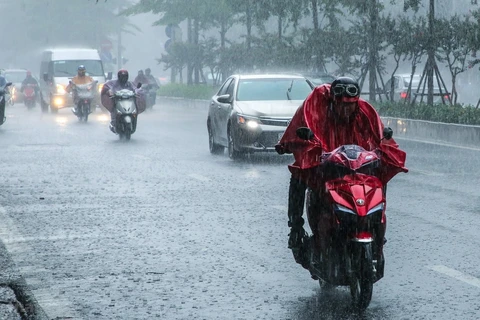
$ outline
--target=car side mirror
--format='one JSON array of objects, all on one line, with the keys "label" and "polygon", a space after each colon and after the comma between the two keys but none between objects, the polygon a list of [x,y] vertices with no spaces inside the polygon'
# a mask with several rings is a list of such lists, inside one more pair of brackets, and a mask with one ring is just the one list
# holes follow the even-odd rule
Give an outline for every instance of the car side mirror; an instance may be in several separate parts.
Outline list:
[{"label": "car side mirror", "polygon": [[113,77],[113,73],[112,72],[108,72],[107,75],[106,79],[109,80],[111,80]]},{"label": "car side mirror", "polygon": [[311,140],[314,138],[314,134],[312,130],[310,128],[306,127],[300,127],[296,129],[296,135],[300,138],[304,140]]},{"label": "car side mirror", "polygon": [[224,103],[226,104],[231,102],[230,98],[230,94],[223,94],[225,95],[221,95],[217,97],[217,101],[220,103]]},{"label": "car side mirror", "polygon": [[141,82],[137,83],[137,87],[136,85],[137,89],[141,88],[142,84],[140,83]]},{"label": "car side mirror", "polygon": [[385,127],[383,130],[383,135],[384,139],[389,140],[392,138],[393,134],[393,130],[389,127]]}]

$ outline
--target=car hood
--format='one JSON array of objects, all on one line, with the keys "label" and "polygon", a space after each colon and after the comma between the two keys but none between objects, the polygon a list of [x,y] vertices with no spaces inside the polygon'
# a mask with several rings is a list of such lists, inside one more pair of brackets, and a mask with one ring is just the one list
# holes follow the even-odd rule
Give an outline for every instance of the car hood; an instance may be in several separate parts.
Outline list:
[{"label": "car hood", "polygon": [[245,115],[249,115],[258,117],[262,116],[277,117],[292,117],[298,108],[303,102],[303,100],[283,100],[281,101],[237,101],[236,106],[237,112]]}]

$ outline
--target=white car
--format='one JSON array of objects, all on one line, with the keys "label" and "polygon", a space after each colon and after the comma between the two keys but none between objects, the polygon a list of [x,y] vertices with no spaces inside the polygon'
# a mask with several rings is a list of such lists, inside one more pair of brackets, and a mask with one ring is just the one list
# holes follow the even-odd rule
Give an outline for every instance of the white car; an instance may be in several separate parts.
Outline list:
[{"label": "white car", "polygon": [[207,126],[209,138],[209,147],[212,154],[223,153],[224,148],[228,148],[228,154],[230,158],[235,159],[245,153],[268,151],[275,151],[274,147],[279,141],[297,109],[314,88],[313,84],[303,76],[284,74],[240,75],[231,75],[224,83],[219,90],[212,98],[210,103],[207,121]]},{"label": "white car", "polygon": [[[419,74],[414,74],[413,77],[409,74],[395,74],[393,77],[394,82],[393,89],[393,101],[397,102],[414,99],[412,98],[416,96],[415,102],[419,102],[421,101],[426,102],[428,89],[426,83],[424,89],[425,78],[422,84],[419,89],[421,77]],[[444,91],[443,90],[441,94],[438,86],[434,84],[434,103],[442,103],[442,94],[443,96],[443,100],[445,103],[449,101],[449,93]],[[386,83],[384,89],[385,94],[390,97],[392,90],[392,79],[389,79]],[[409,95],[408,88],[411,80],[411,91]]]}]

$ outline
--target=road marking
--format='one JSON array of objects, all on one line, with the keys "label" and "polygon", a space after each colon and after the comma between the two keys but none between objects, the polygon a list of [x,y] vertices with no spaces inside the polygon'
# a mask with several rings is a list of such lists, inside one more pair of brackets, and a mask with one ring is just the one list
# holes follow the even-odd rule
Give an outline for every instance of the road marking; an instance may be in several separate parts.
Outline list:
[{"label": "road marking", "polygon": [[277,210],[285,212],[288,211],[288,207],[286,206],[276,205],[270,206],[273,208],[277,209]]},{"label": "road marking", "polygon": [[[41,290],[31,290],[40,307],[43,309],[50,319],[62,319],[67,316],[71,319],[81,319],[80,315],[76,312],[71,304],[68,300],[55,296],[50,288],[45,288]],[[13,253],[11,252],[18,251],[18,243],[26,243],[28,241],[22,234],[16,224],[8,215],[5,208],[0,205],[0,239],[3,241],[8,252],[10,252],[16,266],[18,263]],[[33,251],[27,244],[23,244],[24,251],[29,252]],[[37,278],[28,274],[22,274],[23,278],[33,279]]]},{"label": "road marking", "polygon": [[132,157],[143,160],[147,160],[149,161],[152,159],[149,157],[137,154],[133,154]]},{"label": "road marking", "polygon": [[403,140],[422,143],[431,144],[448,147],[463,149],[468,150],[476,151],[480,151],[480,148],[472,147],[462,146],[446,143],[431,141],[424,140],[418,139],[395,136],[394,139],[397,140]]},{"label": "road marking", "polygon": [[206,182],[210,181],[210,179],[204,176],[197,174],[189,174],[189,178],[190,177],[197,180],[201,181]]},{"label": "road marking", "polygon": [[422,174],[423,175],[432,176],[441,177],[446,175],[444,173],[429,171],[419,170],[415,169],[413,170],[409,169],[409,172]]},{"label": "road marking", "polygon": [[480,288],[480,279],[479,279],[475,277],[447,267],[442,265],[438,265],[434,266],[429,266],[428,268],[439,273],[446,275],[478,288]]}]

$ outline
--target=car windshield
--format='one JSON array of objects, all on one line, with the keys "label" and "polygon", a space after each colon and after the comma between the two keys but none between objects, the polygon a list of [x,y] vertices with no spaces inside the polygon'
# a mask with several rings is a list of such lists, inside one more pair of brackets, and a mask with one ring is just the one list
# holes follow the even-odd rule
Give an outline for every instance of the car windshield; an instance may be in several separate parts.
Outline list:
[{"label": "car windshield", "polygon": [[327,83],[331,84],[335,79],[335,77],[327,75],[322,75],[324,76],[313,76],[309,78],[312,83],[316,85],[319,85]]},{"label": "car windshield", "polygon": [[72,77],[77,75],[77,70],[79,65],[85,65],[87,75],[92,76],[104,76],[103,67],[101,61],[97,60],[59,60],[53,62],[54,68],[54,76],[61,77]]},{"label": "car windshield", "polygon": [[237,93],[237,101],[254,101],[277,100],[304,100],[312,90],[312,89],[305,79],[297,79],[280,78],[276,79],[248,79],[240,80]]},{"label": "car windshield", "polygon": [[28,71],[22,71],[8,72],[9,71],[5,72],[5,78],[8,82],[17,83],[23,82],[23,80],[25,80],[27,72]]},{"label": "car windshield", "polygon": [[[415,88],[419,86],[420,80],[420,76],[416,75],[415,74],[411,81],[412,85],[412,88]],[[411,76],[407,76],[403,78],[404,82],[404,86],[407,87],[408,87],[410,82]]]}]

